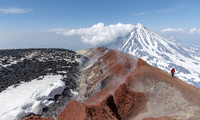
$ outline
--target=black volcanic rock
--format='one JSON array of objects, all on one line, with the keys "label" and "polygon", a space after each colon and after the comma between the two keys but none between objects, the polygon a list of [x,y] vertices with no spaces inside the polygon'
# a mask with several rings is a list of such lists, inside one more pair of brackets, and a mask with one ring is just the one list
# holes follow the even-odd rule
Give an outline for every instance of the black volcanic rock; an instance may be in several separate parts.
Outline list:
[{"label": "black volcanic rock", "polygon": [[[80,61],[81,56],[75,52],[70,50],[62,49],[14,49],[10,50],[0,50],[0,92],[4,90],[10,86],[20,84],[21,80],[27,82],[42,76],[49,74],[56,74],[67,75],[64,79],[65,82],[67,86],[73,84],[73,87],[70,86],[70,88],[74,88],[77,86],[75,80],[74,82],[74,78],[76,78],[75,71],[78,75],[79,67],[79,62],[74,59],[79,59]],[[60,71],[65,71],[63,72],[58,72]]]}]

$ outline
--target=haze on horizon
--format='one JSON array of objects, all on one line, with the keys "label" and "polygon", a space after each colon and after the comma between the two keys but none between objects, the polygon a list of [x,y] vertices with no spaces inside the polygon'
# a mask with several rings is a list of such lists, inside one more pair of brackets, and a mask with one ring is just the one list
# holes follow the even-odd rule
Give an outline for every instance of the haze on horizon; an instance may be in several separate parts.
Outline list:
[{"label": "haze on horizon", "polygon": [[177,1],[172,0],[164,1],[156,0],[152,1],[146,0],[126,0],[122,1],[120,0],[78,0],[61,0],[57,1],[51,0],[36,0],[32,1],[22,0],[18,1],[14,0],[0,0],[0,49],[11,48],[63,48],[75,50],[106,44],[115,40],[119,36],[124,36],[132,30],[134,24],[140,23],[149,29],[163,37],[167,37],[172,36],[180,41],[190,44],[200,45],[200,23],[199,25],[200,17],[199,13],[200,11],[200,1],[196,0],[175,0]]}]

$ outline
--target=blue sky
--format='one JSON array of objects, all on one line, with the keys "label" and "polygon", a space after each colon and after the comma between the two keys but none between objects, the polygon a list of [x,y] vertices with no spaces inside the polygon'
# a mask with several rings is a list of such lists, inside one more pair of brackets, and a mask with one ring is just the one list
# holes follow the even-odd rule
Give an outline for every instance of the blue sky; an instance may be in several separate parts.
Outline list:
[{"label": "blue sky", "polygon": [[81,49],[87,47],[92,47],[96,45],[101,45],[115,40],[117,35],[126,35],[131,30],[131,26],[135,24],[140,23],[149,29],[164,37],[172,36],[181,41],[188,43],[193,43],[200,44],[200,0],[0,0],[0,49],[7,48],[32,48],[45,47],[58,48]]}]

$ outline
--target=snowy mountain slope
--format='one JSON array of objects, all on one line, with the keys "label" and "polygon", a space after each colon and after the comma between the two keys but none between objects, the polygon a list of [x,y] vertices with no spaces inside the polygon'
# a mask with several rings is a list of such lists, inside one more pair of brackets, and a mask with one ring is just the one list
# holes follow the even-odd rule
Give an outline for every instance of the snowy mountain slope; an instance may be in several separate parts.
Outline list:
[{"label": "snowy mountain slope", "polygon": [[155,67],[157,67],[167,72],[170,72],[170,70],[173,66],[176,69],[175,76],[183,80],[188,83],[200,88],[200,52],[198,51],[198,47],[192,46],[193,47],[188,47],[188,46],[181,43],[179,43],[174,39],[173,38],[169,39],[168,40],[163,38],[155,33],[149,30],[142,25],[138,23],[135,27],[129,34],[124,37],[120,39],[118,39],[114,42],[107,45],[105,45],[109,48],[113,48],[126,52],[130,53],[137,57],[141,58],[151,65]]},{"label": "snowy mountain slope", "polygon": [[167,40],[173,42],[178,46],[181,48],[182,48],[186,51],[187,51],[189,55],[197,59],[198,60],[200,60],[200,46],[194,44],[190,44],[182,43],[178,40],[171,36],[171,37],[166,38]]}]

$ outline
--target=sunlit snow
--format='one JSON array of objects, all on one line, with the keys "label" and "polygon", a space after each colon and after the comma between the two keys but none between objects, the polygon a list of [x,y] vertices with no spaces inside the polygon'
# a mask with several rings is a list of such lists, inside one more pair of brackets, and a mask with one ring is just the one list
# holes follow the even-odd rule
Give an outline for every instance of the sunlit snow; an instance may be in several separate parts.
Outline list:
[{"label": "sunlit snow", "polygon": [[43,108],[54,104],[54,101],[50,100],[47,99],[52,98],[57,94],[61,94],[66,86],[62,80],[62,76],[60,75],[47,75],[41,80],[33,80],[30,82],[23,83],[16,87],[12,86],[7,89],[8,90],[3,91],[0,94],[0,120],[9,120],[20,119],[25,116],[31,113],[41,115],[42,113]]},{"label": "sunlit snow", "polygon": [[170,70],[173,66],[176,69],[175,76],[186,82],[187,82],[200,88],[200,74],[199,70],[200,66],[200,53],[197,46],[190,47],[187,45],[178,42],[173,38],[172,37],[168,40],[169,39],[165,39],[151,31],[146,28],[140,24],[136,24],[133,30],[126,36],[112,43],[108,47],[116,46],[117,48],[118,49],[122,51],[127,52],[144,60],[151,65],[155,67],[157,67],[169,73],[170,73]]}]

